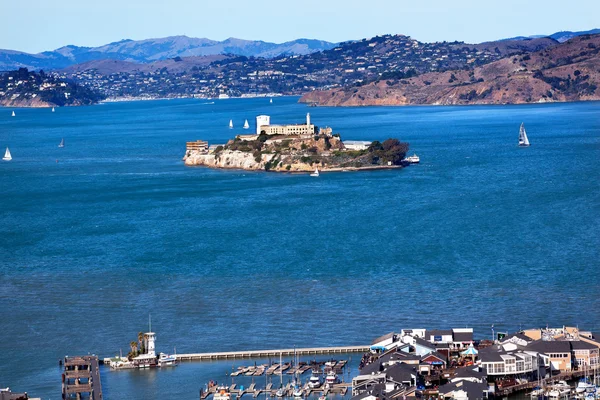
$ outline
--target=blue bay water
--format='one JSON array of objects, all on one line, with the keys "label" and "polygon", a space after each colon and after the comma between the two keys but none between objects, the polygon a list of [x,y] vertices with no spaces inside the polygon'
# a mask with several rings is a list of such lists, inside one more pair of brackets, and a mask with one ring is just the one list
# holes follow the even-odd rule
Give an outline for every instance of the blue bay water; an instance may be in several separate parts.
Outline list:
[{"label": "blue bay water", "polygon": [[[14,161],[0,163],[0,384],[47,399],[60,399],[59,357],[93,352],[103,357],[116,354],[144,330],[150,313],[159,351],[192,352],[362,344],[387,331],[413,327],[475,327],[477,337],[491,336],[490,325],[511,331],[526,326],[577,324],[583,328],[600,330],[600,162],[600,102],[513,106],[361,108],[310,108],[296,104],[297,98],[277,98],[271,106],[266,99],[230,100],[208,104],[201,100],[134,102],[51,110],[17,109],[13,119],[9,109],[0,109],[0,148],[10,147]],[[187,140],[203,139],[223,143],[259,114],[270,114],[273,123],[302,122],[307,111],[318,126],[331,126],[347,140],[382,140],[393,136],[409,142],[422,164],[397,171],[322,174],[318,179],[300,175],[188,168],[181,161]],[[196,398],[205,381],[222,378],[232,362],[188,363],[170,371],[101,371],[106,399]],[[523,149],[516,146],[520,122],[525,122],[532,147]],[[56,147],[64,136],[66,148]],[[232,118],[236,129],[226,128]]]}]

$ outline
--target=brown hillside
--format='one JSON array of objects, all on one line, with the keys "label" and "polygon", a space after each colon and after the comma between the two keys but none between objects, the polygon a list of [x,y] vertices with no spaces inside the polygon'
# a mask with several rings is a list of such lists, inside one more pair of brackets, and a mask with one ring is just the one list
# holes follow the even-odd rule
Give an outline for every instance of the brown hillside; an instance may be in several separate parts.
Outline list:
[{"label": "brown hillside", "polygon": [[366,85],[326,91],[315,91],[304,95],[299,101],[328,106],[400,105],[413,104],[511,104],[561,101],[600,100],[600,35],[584,35],[570,40],[562,44],[524,55],[510,56],[495,62],[467,71],[452,71],[428,73],[410,79],[374,82]]}]

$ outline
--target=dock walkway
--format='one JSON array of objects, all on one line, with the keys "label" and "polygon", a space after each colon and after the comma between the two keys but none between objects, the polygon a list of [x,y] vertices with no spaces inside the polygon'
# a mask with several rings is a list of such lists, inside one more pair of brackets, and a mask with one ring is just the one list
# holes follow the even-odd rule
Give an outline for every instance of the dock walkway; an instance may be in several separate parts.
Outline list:
[{"label": "dock walkway", "polygon": [[180,354],[175,355],[178,361],[202,361],[232,359],[251,358],[263,358],[280,356],[307,355],[332,354],[357,353],[364,353],[370,350],[370,345],[362,346],[323,347],[308,348],[261,350],[238,351],[226,352],[200,353]]}]

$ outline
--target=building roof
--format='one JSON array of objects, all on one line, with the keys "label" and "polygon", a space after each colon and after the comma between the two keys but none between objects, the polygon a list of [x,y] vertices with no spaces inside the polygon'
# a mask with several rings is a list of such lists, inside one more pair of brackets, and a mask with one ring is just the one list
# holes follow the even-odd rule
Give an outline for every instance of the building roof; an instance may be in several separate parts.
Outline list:
[{"label": "building roof", "polygon": [[425,336],[427,337],[434,336],[440,336],[451,335],[453,334],[452,330],[448,330],[426,330]]},{"label": "building roof", "polygon": [[466,392],[469,399],[483,399],[483,392],[488,390],[487,383],[482,383],[466,381],[458,381],[460,382],[448,383],[443,385],[439,387],[439,394],[448,394],[455,391],[461,390]]},{"label": "building roof", "polygon": [[395,335],[395,333],[393,332],[391,332],[387,334],[377,338],[372,341],[371,345],[374,345],[381,342],[386,340],[393,339]]},{"label": "building roof", "polygon": [[453,332],[453,338],[454,342],[469,342],[473,341],[473,332]]},{"label": "building roof", "polygon": [[384,372],[386,373],[386,377],[391,380],[398,383],[407,382],[411,382],[413,377],[417,375],[414,365],[402,364],[404,363],[398,363],[400,364],[395,364],[387,368]]},{"label": "building roof", "polygon": [[504,337],[500,343],[504,343],[514,338],[523,340],[527,342],[531,342],[534,340],[520,332],[516,332],[508,335]]},{"label": "building roof", "polygon": [[527,349],[529,349],[544,353],[554,353],[559,352],[566,353],[570,353],[571,349],[570,343],[567,341],[553,341],[535,340],[527,345]]},{"label": "building roof", "polygon": [[435,345],[428,341],[418,337],[414,337],[415,341],[415,344],[417,344],[423,347],[425,347],[432,350],[433,351],[437,350],[436,349]]},{"label": "building roof", "polygon": [[457,368],[455,371],[455,374],[453,378],[476,378],[482,380],[487,377],[487,373],[484,367],[479,370],[479,368],[470,366],[470,367]]},{"label": "building roof", "polygon": [[570,341],[571,347],[574,350],[589,350],[598,349],[598,346],[581,340],[572,340],[574,341]]}]

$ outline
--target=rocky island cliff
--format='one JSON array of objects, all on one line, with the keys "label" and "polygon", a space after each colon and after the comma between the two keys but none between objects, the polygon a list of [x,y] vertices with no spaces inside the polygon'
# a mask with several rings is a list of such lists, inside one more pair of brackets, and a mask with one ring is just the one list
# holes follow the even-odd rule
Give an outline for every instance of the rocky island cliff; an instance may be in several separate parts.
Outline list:
[{"label": "rocky island cliff", "polygon": [[404,164],[403,160],[409,148],[408,144],[395,139],[389,139],[383,142],[343,142],[339,134],[334,134],[331,128],[318,128],[310,123],[310,116],[307,114],[307,123],[291,125],[270,125],[268,116],[257,116],[257,133],[249,135],[238,135],[223,145],[209,145],[205,141],[188,142],[184,158],[185,166],[204,166],[214,168],[272,171],[277,172],[311,172],[315,170],[324,171],[400,168]]},{"label": "rocky island cliff", "polygon": [[556,46],[531,53],[510,56],[494,62],[477,67],[426,73],[418,75],[400,71],[395,74],[390,74],[370,83],[322,91],[315,91],[305,94],[299,101],[324,106],[353,106],[430,104],[435,105],[500,104],[512,104],[600,100],[600,35],[583,35]]}]

